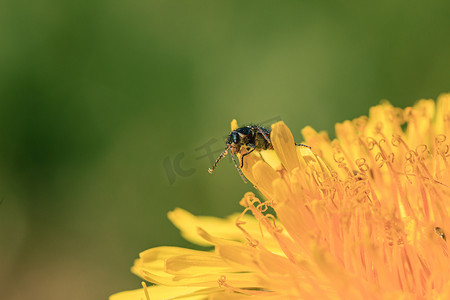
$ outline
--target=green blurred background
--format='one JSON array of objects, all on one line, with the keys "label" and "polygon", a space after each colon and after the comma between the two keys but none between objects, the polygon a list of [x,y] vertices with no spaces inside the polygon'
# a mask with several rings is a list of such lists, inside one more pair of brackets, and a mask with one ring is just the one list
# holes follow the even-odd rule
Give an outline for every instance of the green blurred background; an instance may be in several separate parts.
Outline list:
[{"label": "green blurred background", "polygon": [[411,2],[406,1],[286,1],[281,3],[257,1],[73,1],[0,1],[0,299],[105,299],[111,293],[140,287],[140,280],[128,271],[140,251],[159,245],[189,246],[166,218],[166,212],[178,206],[197,214],[223,216],[241,209],[238,202],[251,185],[243,183],[232,164],[226,159],[211,177],[207,172],[212,157],[205,152],[221,150],[232,119],[242,123],[284,120],[298,141],[302,140],[300,130],[306,125],[331,132],[335,122],[367,114],[369,108],[384,98],[401,107],[411,105],[420,98],[435,98],[441,93],[450,91],[450,25],[448,1]]}]

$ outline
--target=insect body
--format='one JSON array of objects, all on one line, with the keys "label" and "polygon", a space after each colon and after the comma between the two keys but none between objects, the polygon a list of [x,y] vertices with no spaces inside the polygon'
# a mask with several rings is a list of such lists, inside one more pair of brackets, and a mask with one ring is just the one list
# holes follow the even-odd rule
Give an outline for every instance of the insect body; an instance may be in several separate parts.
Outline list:
[{"label": "insect body", "polygon": [[[231,150],[231,157],[242,179],[246,182],[241,169],[244,163],[244,157],[256,150],[256,151],[267,150],[272,150],[273,146],[270,139],[270,134],[271,130],[255,125],[250,125],[248,126],[242,127],[232,131],[226,140],[226,148],[219,156],[212,167],[208,169],[208,173],[212,173],[222,158],[226,156],[229,150]],[[242,148],[247,151],[241,155],[240,165],[237,164],[233,154],[241,153]],[[296,145],[310,148],[309,146],[301,144],[296,144]]]}]

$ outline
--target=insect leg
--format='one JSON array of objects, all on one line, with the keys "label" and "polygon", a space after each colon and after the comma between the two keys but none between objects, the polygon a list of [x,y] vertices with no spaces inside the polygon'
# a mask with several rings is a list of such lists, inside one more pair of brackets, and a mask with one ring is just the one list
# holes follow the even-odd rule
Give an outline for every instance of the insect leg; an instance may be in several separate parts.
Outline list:
[{"label": "insect leg", "polygon": [[241,158],[241,169],[243,166],[243,160],[245,156],[253,152],[256,148],[256,146],[254,145],[249,145],[249,147],[253,147],[251,150],[243,154]]},{"label": "insect leg", "polygon": [[307,145],[303,144],[295,143],[296,146],[301,146],[306,147],[310,149],[311,149],[311,147]]},{"label": "insect leg", "polygon": [[237,168],[238,172],[243,180],[245,184],[246,183],[248,182],[246,181],[241,169],[239,167],[234,157],[234,153],[232,150],[231,156],[236,168]]}]

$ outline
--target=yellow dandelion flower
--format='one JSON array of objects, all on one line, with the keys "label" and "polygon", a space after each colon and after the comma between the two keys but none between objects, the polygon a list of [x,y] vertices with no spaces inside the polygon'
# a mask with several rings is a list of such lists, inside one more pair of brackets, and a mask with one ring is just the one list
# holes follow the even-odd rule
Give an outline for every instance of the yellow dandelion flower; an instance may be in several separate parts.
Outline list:
[{"label": "yellow dandelion flower", "polygon": [[[308,126],[301,131],[306,141],[312,148],[296,147],[291,132],[282,121],[272,125],[271,140],[274,150],[258,152],[246,156],[242,171],[261,194],[258,199],[253,193],[247,193],[239,203],[244,207],[243,212],[224,219],[209,217],[197,217],[179,208],[170,212],[169,217],[187,239],[197,244],[214,246],[214,251],[202,251],[171,247],[158,247],[142,252],[132,268],[133,272],[145,280],[156,285],[133,291],[124,292],[111,296],[110,300],[133,299],[244,299],[251,297],[261,299],[450,299],[450,262],[446,234],[450,229],[449,205],[450,199],[450,95],[441,95],[436,104],[431,100],[421,100],[413,107],[399,109],[386,102],[371,108],[369,116],[336,124],[336,139],[331,142],[326,133],[318,133]],[[237,123],[233,122],[232,127],[237,129]]]}]

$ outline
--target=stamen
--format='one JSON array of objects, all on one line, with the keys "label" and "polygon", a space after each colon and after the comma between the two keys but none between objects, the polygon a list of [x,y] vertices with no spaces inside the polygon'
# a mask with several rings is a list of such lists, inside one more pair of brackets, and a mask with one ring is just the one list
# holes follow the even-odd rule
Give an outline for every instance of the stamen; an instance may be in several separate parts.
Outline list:
[{"label": "stamen", "polygon": [[266,295],[273,292],[266,290],[255,290],[245,289],[234,287],[226,283],[226,276],[223,276],[222,274],[218,280],[219,287],[223,287],[230,290],[235,293],[242,294],[249,296],[259,296],[264,294]]},{"label": "stamen", "polygon": [[143,287],[145,295],[147,300],[151,300],[150,299],[147,287],[145,282],[143,280],[141,283]]},{"label": "stamen", "polygon": [[226,287],[226,276],[220,276],[219,280],[218,278],[218,283],[219,287]]},{"label": "stamen", "polygon": [[[241,219],[245,214],[246,212],[250,210],[251,209],[247,207],[239,216],[236,220],[235,223],[236,227],[238,227],[244,234],[250,246],[255,248],[256,247],[259,245],[259,241],[255,239],[241,226],[246,224],[246,222],[241,220]],[[261,224],[260,227],[261,229]]]}]

